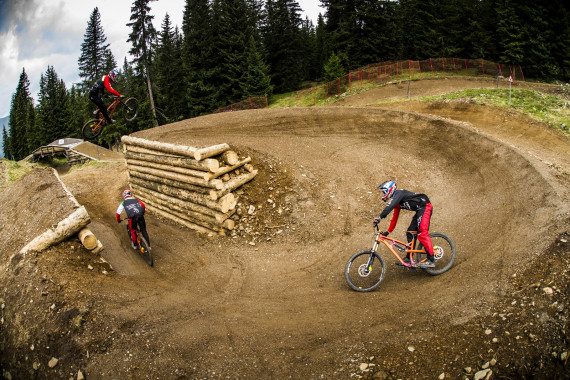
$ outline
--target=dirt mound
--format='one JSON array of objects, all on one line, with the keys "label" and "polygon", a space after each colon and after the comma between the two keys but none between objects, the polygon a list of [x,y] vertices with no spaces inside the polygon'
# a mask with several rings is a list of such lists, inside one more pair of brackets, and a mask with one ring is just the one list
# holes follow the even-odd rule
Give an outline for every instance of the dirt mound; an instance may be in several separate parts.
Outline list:
[{"label": "dirt mound", "polygon": [[[106,247],[101,256],[113,266],[112,271],[73,240],[21,261],[18,271],[5,261],[11,252],[0,246],[0,257],[5,268],[0,286],[3,290],[2,367],[14,377],[68,378],[81,372],[91,379],[116,378],[396,378],[458,378],[489,370],[502,378],[567,378],[568,240],[569,141],[521,114],[476,105],[425,105],[409,103],[409,109],[381,109],[373,107],[328,107],[305,109],[257,110],[211,115],[139,132],[135,136],[199,147],[228,141],[236,151],[249,153],[260,173],[240,194],[240,228],[233,238],[208,238],[148,215],[147,221],[156,267],[150,268],[129,247],[123,225],[117,225],[114,214],[128,180],[124,162],[72,171],[61,178],[93,219],[90,228]],[[456,266],[444,275],[432,277],[422,272],[389,267],[383,284],[373,293],[358,294],[348,289],[343,276],[344,263],[354,252],[371,247],[371,220],[384,206],[374,188],[386,178],[396,178],[400,187],[428,194],[435,208],[431,230],[451,235],[457,248]],[[411,215],[402,213],[395,235],[402,238]],[[52,356],[60,360],[54,368],[47,366]],[[389,263],[389,252],[380,252]],[[442,84],[434,81],[432,92]],[[24,206],[13,201],[17,211]]]},{"label": "dirt mound", "polygon": [[102,147],[92,143],[86,141],[74,147],[73,150],[88,156],[96,160],[101,161],[121,161],[125,159],[122,153],[113,151]]}]

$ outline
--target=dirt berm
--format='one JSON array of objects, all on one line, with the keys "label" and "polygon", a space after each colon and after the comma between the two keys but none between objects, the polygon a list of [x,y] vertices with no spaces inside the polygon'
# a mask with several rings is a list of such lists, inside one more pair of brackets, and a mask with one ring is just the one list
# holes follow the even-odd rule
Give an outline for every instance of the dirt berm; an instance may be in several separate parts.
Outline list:
[{"label": "dirt berm", "polygon": [[[113,218],[123,189],[128,187],[125,163],[118,162],[72,170],[60,177],[81,205],[85,205],[92,219],[90,227],[105,247],[101,258],[85,250],[75,238],[40,253],[13,256],[32,236],[31,222],[41,231],[50,220],[40,199],[54,199],[39,183],[17,183],[0,193],[2,230],[0,235],[1,363],[5,378],[20,379],[286,379],[337,379],[360,378],[391,379],[568,379],[570,234],[570,143],[566,136],[517,112],[463,102],[427,103],[409,101],[373,106],[401,89],[395,84],[343,99],[340,106],[242,111],[200,117],[140,132],[134,136],[184,145],[205,146],[227,142],[238,152],[250,155],[260,174],[241,190],[238,207],[242,217],[234,237],[207,237],[147,214],[147,222],[156,266],[150,268],[130,247],[123,227]],[[371,247],[373,218],[385,207],[375,188],[387,178],[395,178],[400,188],[428,194],[435,208],[430,231],[449,234],[458,249],[454,268],[441,276],[430,276],[421,270],[407,271],[393,264],[389,252],[380,252],[389,264],[384,282],[372,293],[356,293],[348,288],[342,271],[351,254]],[[439,80],[414,82],[413,97],[470,87],[493,87],[494,81]],[[402,212],[394,237],[403,238],[412,213]],[[251,216],[248,212],[250,204],[257,209]]]}]

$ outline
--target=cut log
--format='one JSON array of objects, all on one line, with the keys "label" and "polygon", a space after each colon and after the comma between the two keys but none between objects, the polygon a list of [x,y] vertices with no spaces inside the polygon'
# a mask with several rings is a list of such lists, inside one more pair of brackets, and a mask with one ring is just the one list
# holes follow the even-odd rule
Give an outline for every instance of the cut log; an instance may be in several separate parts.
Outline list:
[{"label": "cut log", "polygon": [[234,151],[230,150],[226,150],[228,151],[223,152],[220,157],[220,160],[226,164],[231,166],[235,165],[239,162],[239,158],[238,154]]},{"label": "cut log", "polygon": [[254,167],[250,164],[249,163],[245,165],[244,164],[244,168],[249,172],[253,172],[254,171]]},{"label": "cut log", "polygon": [[203,205],[209,208],[225,213],[231,209],[235,200],[233,193],[229,193],[216,200],[212,200],[209,196],[203,194],[199,194],[182,189],[154,182],[145,181],[135,178],[131,178],[132,184],[138,185],[144,188],[148,189],[180,199]]},{"label": "cut log", "polygon": [[154,150],[162,152],[175,154],[194,158],[198,148],[193,147],[177,145],[174,144],[155,141],[148,140],[140,138],[128,136],[123,136],[121,139],[122,143],[128,145],[132,145]]},{"label": "cut log", "polygon": [[148,174],[172,180],[199,186],[221,190],[223,186],[223,181],[215,179],[209,180],[205,180],[202,178],[195,177],[172,172],[161,171],[161,170],[151,168],[137,165],[127,165],[128,169],[141,173]]},{"label": "cut log", "polygon": [[209,181],[209,173],[204,171],[197,170],[180,167],[173,166],[150,162],[134,159],[126,159],[127,165],[134,166],[148,167],[157,170],[181,174],[191,176],[207,181]]},{"label": "cut log", "polygon": [[199,161],[204,159],[210,157],[220,154],[230,149],[229,145],[225,143],[221,144],[203,148],[199,149],[196,150],[193,156],[195,159]]},{"label": "cut log", "polygon": [[95,249],[98,241],[94,234],[87,228],[84,228],[79,231],[78,235],[79,239],[83,245],[86,249],[91,250]]},{"label": "cut log", "polygon": [[66,218],[60,222],[54,227],[46,231],[35,238],[24,247],[19,253],[24,254],[33,251],[41,252],[51,246],[61,242],[76,234],[90,223],[90,218],[84,206],[81,206]]},{"label": "cut log", "polygon": [[136,178],[145,182],[152,182],[190,191],[200,194],[206,195],[212,200],[216,200],[219,198],[215,189],[207,188],[169,179],[149,174],[137,172],[138,171],[130,171],[129,174],[131,183]]},{"label": "cut log", "polygon": [[128,159],[134,159],[152,162],[160,164],[206,171],[214,172],[219,169],[220,165],[218,159],[209,158],[199,161],[192,158],[188,158],[180,156],[165,155],[161,152],[151,150],[134,146],[128,146],[124,156]]},{"label": "cut log", "polygon": [[248,172],[235,177],[226,182],[221,190],[217,192],[217,196],[220,197],[230,193],[235,189],[243,185],[253,179],[257,175],[258,171],[254,169],[254,171],[250,173]]},{"label": "cut log", "polygon": [[216,178],[232,171],[246,164],[251,161],[251,157],[248,157],[244,159],[231,166],[224,166],[220,168],[212,173],[208,173],[207,175],[207,179],[211,179]]},{"label": "cut log", "polygon": [[225,213],[209,208],[205,206],[186,201],[173,197],[133,184],[132,188],[137,196],[142,194],[145,197],[165,206],[177,207],[181,211],[185,211],[204,214],[214,218],[219,223],[223,223],[228,218],[235,213],[235,209],[229,210]]},{"label": "cut log", "polygon": [[92,250],[92,253],[97,254],[104,250],[104,246],[102,244],[98,239],[96,247]]},{"label": "cut log", "polygon": [[148,205],[149,210],[156,215],[172,221],[176,223],[197,231],[201,233],[212,234],[218,234],[218,232],[209,229],[183,219],[171,214],[170,213],[154,207],[152,205]]}]

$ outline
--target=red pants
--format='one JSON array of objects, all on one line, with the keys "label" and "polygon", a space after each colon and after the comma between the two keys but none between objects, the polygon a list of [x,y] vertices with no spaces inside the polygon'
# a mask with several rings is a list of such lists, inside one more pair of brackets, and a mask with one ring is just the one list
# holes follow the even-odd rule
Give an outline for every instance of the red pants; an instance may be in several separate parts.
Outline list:
[{"label": "red pants", "polygon": [[411,241],[410,235],[411,236],[410,232],[414,232],[417,231],[417,236],[418,240],[424,247],[427,252],[431,257],[433,254],[433,245],[431,239],[429,235],[429,231],[430,221],[433,209],[431,203],[426,203],[425,208],[418,210],[412,219],[411,223],[408,229],[408,240]]}]

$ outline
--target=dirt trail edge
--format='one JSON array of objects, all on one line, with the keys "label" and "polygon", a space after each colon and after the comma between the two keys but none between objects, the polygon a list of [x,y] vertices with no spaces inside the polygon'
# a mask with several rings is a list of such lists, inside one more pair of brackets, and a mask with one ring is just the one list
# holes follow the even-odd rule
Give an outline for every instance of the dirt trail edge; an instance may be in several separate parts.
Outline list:
[{"label": "dirt trail edge", "polygon": [[[16,379],[38,378],[137,379],[280,379],[535,378],[568,378],[568,323],[570,252],[570,146],[568,139],[518,113],[465,103],[431,104],[408,102],[379,107],[370,106],[380,95],[371,93],[367,99],[362,93],[350,106],[243,111],[205,116],[139,132],[133,136],[184,145],[205,146],[227,142],[237,151],[249,155],[260,174],[240,191],[238,205],[240,220],[234,237],[206,237],[148,214],[147,221],[156,266],[151,268],[129,247],[124,224],[118,225],[113,216],[128,181],[125,163],[118,161],[71,171],[60,177],[81,205],[85,206],[92,220],[89,228],[106,247],[99,257],[84,249],[74,238],[38,254],[27,255],[17,262],[11,261],[18,235],[27,221],[14,215],[43,212],[23,194],[19,203],[10,194],[11,210],[1,207],[0,218],[4,223],[0,239],[1,363],[4,376]],[[375,292],[360,294],[348,289],[342,272],[351,254],[371,246],[372,220],[384,206],[375,188],[386,178],[395,178],[401,188],[427,193],[435,207],[430,231],[449,234],[458,249],[454,268],[442,276],[430,276],[422,271],[407,271],[393,264],[389,252],[381,251],[388,264],[386,278]],[[411,215],[402,213],[394,237],[403,239]]]}]

